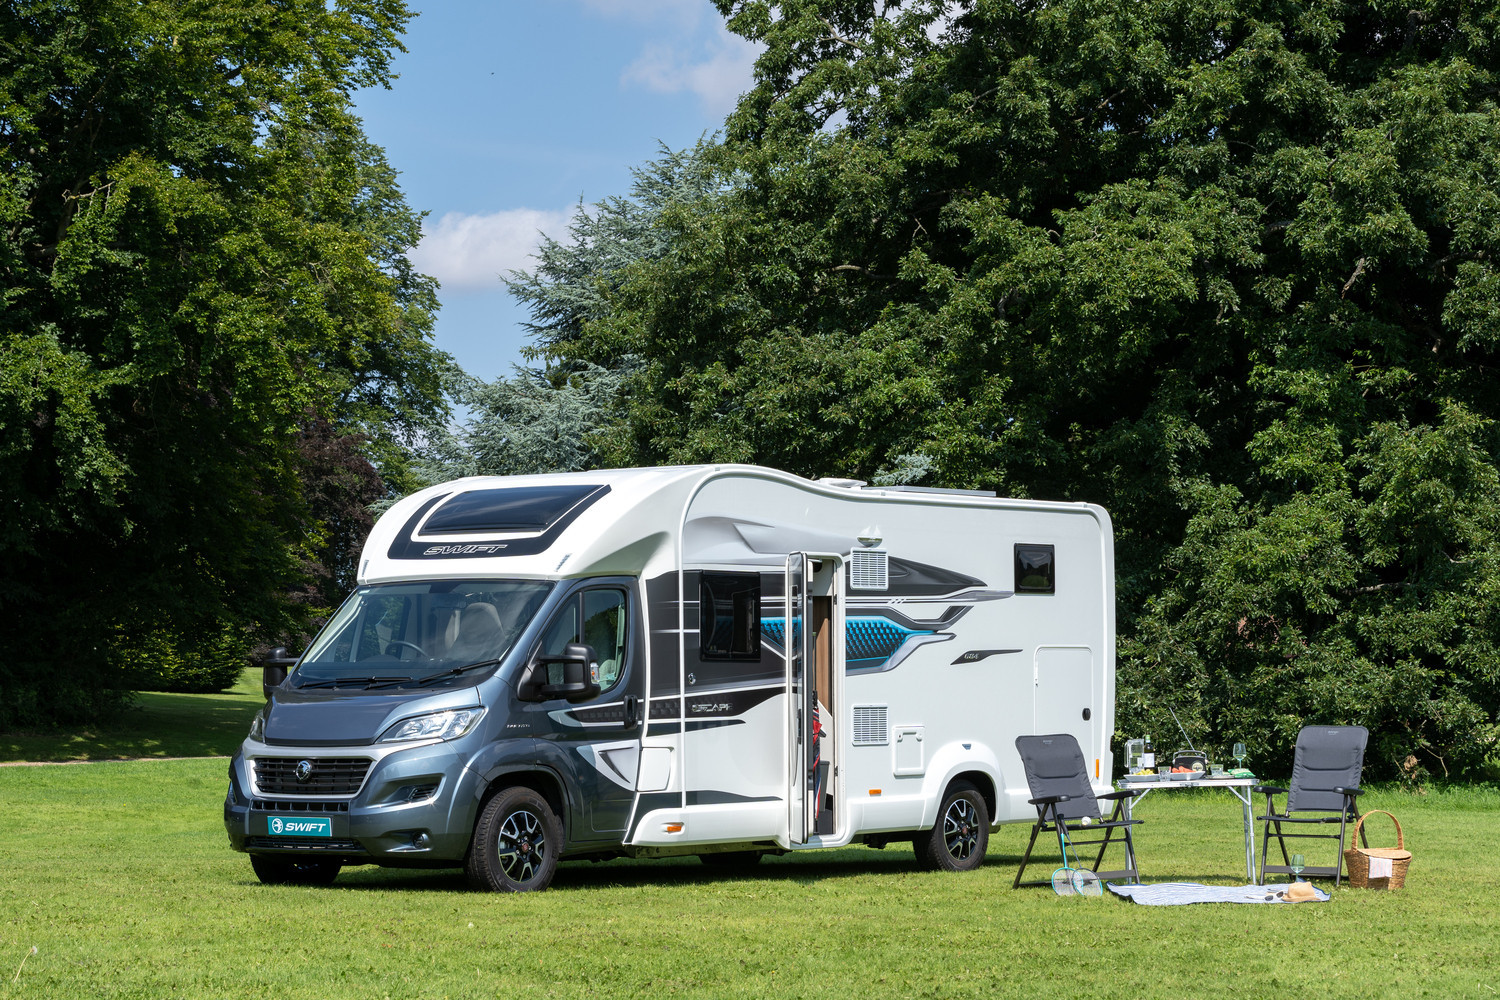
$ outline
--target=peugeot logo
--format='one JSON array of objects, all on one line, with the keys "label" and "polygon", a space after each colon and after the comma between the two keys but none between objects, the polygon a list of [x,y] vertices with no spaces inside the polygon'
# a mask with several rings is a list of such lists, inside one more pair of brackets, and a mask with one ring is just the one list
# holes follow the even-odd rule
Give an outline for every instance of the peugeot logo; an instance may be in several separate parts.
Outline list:
[{"label": "peugeot logo", "polygon": [[303,784],[307,783],[311,779],[314,768],[313,762],[305,759],[298,762],[295,766],[294,771],[294,775],[297,782]]}]

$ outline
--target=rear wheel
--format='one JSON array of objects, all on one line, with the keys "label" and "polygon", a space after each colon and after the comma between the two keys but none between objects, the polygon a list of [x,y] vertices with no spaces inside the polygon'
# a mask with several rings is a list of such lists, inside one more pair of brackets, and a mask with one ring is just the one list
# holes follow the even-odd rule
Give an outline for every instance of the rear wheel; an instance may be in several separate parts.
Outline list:
[{"label": "rear wheel", "polygon": [[310,859],[276,855],[260,855],[252,854],[250,858],[253,870],[262,883],[274,885],[285,884],[324,885],[332,883],[342,868],[337,862],[324,859]]},{"label": "rear wheel", "polygon": [[477,821],[465,868],[469,883],[477,889],[501,892],[539,891],[548,887],[555,872],[563,840],[561,823],[544,798],[532,789],[517,787],[504,790],[489,800]]},{"label": "rear wheel", "polygon": [[985,801],[977,788],[967,782],[956,782],[947,790],[940,807],[938,821],[932,829],[916,836],[913,845],[919,863],[928,869],[951,871],[969,871],[982,865],[987,847],[990,819]]}]

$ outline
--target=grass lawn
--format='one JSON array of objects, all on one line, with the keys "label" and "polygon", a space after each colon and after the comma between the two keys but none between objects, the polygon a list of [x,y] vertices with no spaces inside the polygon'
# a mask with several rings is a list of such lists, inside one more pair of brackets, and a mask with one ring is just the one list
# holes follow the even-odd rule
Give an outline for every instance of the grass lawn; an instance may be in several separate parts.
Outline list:
[{"label": "grass lawn", "polygon": [[218,694],[140,693],[135,705],[107,724],[77,730],[0,734],[0,762],[102,760],[147,757],[199,757],[231,754],[247,733],[251,719],[263,703],[259,670],[246,670],[232,690]]},{"label": "grass lawn", "polygon": [[[1341,888],[1327,904],[1147,908],[1109,896],[1099,900],[1057,898],[1050,890],[1010,890],[1026,830],[1008,826],[992,840],[990,863],[967,876],[918,872],[907,848],[845,850],[769,860],[747,875],[710,871],[695,860],[565,864],[549,892],[511,897],[468,892],[458,873],[347,869],[330,889],[258,885],[245,857],[229,851],[220,818],[226,764],[215,759],[0,768],[0,997],[662,997],[1036,997],[1492,996],[1500,987],[1500,899],[1483,875],[1493,860],[1500,792],[1484,787],[1414,796],[1373,790],[1363,802],[1400,815],[1416,858],[1405,891],[1387,894]],[[1148,880],[1243,881],[1238,804],[1223,791],[1159,793],[1141,805],[1139,850]]]}]

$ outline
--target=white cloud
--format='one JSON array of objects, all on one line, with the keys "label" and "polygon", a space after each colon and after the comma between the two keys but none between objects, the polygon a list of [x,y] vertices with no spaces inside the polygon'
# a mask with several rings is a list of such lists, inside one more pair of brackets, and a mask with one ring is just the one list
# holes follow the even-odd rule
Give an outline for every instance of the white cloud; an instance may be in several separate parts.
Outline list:
[{"label": "white cloud", "polygon": [[500,287],[499,275],[531,266],[531,257],[540,243],[542,232],[560,239],[573,210],[554,211],[520,208],[479,215],[451,212],[444,215],[434,224],[429,220],[424,221],[422,240],[409,254],[419,272],[434,276],[448,289],[491,289]]},{"label": "white cloud", "polygon": [[732,110],[741,94],[750,89],[753,82],[753,69],[760,47],[730,32],[720,24],[713,36],[704,41],[683,38],[655,43],[646,47],[641,56],[624,71],[622,81],[640,84],[657,93],[689,92],[696,95],[709,112],[719,117]]}]

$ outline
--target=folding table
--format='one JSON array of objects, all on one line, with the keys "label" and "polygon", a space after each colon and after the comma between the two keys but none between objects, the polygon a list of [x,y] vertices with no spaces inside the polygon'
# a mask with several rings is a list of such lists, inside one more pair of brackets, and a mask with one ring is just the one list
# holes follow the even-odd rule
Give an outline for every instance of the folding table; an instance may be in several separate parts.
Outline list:
[{"label": "folding table", "polygon": [[1252,884],[1256,882],[1256,855],[1250,789],[1261,781],[1256,778],[1213,777],[1208,775],[1200,777],[1196,774],[1183,777],[1165,774],[1151,775],[1126,775],[1116,782],[1118,789],[1140,792],[1124,802],[1125,817],[1129,819],[1134,804],[1156,789],[1175,790],[1195,788],[1226,788],[1243,804],[1244,846],[1248,880]]}]

